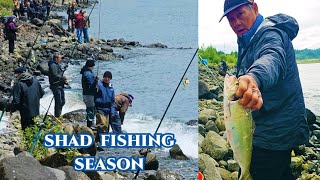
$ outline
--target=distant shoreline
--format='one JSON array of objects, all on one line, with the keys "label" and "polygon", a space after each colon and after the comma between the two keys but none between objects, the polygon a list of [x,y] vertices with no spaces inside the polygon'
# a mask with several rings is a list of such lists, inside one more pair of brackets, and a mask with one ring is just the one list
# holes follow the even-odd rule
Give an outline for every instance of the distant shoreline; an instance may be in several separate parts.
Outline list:
[{"label": "distant shoreline", "polygon": [[320,63],[320,59],[306,59],[302,60],[298,60],[296,61],[298,65],[299,64],[309,64]]}]

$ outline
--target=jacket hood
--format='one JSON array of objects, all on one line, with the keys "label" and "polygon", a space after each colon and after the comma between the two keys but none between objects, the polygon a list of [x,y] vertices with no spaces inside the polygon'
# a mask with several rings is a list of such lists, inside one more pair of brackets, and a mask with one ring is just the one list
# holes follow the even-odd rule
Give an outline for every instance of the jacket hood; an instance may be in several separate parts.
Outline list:
[{"label": "jacket hood", "polygon": [[26,72],[23,73],[18,76],[18,80],[21,81],[25,82],[28,81],[32,82],[33,81],[33,77],[30,73]]},{"label": "jacket hood", "polygon": [[82,74],[86,71],[91,71],[87,66],[83,66],[80,72],[80,74]]},{"label": "jacket hood", "polygon": [[286,32],[291,40],[293,40],[297,35],[299,30],[299,26],[297,22],[293,17],[283,14],[277,14],[273,16],[271,16],[266,18],[266,21],[271,21],[268,23],[262,23],[264,24],[268,24],[274,27],[282,30]]},{"label": "jacket hood", "polygon": [[8,22],[13,22],[14,18],[15,17],[12,16],[8,17],[8,18],[7,22],[10,23]]}]

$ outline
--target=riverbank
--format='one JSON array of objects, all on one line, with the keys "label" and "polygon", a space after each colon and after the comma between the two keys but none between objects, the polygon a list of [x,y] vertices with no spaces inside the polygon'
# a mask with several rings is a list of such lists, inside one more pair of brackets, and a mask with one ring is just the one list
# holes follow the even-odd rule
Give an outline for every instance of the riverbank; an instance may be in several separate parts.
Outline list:
[{"label": "riverbank", "polygon": [[[199,168],[208,180],[233,179],[237,179],[239,166],[233,157],[233,153],[231,148],[227,146],[226,140],[222,137],[225,130],[223,112],[223,77],[218,74],[218,68],[213,68],[209,70],[206,66],[200,65],[199,68],[199,122],[198,126],[199,130],[199,142],[198,146],[199,150]],[[320,116],[317,116],[307,109],[307,120],[311,131],[309,144],[300,146],[293,151],[291,159],[291,165],[294,174],[299,180],[316,179],[320,179],[320,160],[319,151],[320,143],[318,140],[320,129]]]}]

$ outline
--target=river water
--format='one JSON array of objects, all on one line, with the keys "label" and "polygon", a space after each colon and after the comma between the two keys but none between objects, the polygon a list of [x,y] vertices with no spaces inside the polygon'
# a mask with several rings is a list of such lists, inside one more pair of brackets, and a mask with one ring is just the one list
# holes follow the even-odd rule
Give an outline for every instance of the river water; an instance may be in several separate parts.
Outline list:
[{"label": "river water", "polygon": [[299,73],[302,85],[305,100],[306,108],[308,108],[309,109],[318,116],[320,116],[320,81],[319,76],[320,63],[317,63],[313,64],[300,64],[298,65]]}]

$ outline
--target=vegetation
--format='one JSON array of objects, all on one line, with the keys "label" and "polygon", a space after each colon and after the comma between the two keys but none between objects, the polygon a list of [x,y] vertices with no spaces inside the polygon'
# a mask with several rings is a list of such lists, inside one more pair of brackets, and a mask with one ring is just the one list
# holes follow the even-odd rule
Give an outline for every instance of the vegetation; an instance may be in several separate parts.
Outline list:
[{"label": "vegetation", "polygon": [[320,48],[318,49],[309,49],[299,50],[295,50],[296,54],[296,59],[298,60],[313,59],[320,59]]},{"label": "vegetation", "polygon": [[44,135],[50,132],[55,133],[63,133],[63,129],[59,124],[55,124],[50,121],[50,117],[44,122],[46,123],[41,123],[43,118],[43,117],[39,116],[34,119],[36,123],[36,125],[26,128],[25,132],[21,131],[20,131],[22,139],[22,141],[20,145],[20,148],[24,151],[28,151],[29,153],[31,149],[35,139],[39,130],[39,126],[43,126],[42,127],[39,137],[32,153],[34,157],[38,160],[42,159],[50,155],[55,152],[59,153],[63,153],[65,154],[68,161],[70,161],[78,154],[78,150],[75,148],[59,149],[50,149],[53,151],[51,151],[47,148],[43,146],[44,140]]},{"label": "vegetation", "polygon": [[305,59],[303,60],[297,60],[297,64],[305,64],[316,63],[320,63],[320,59]]},{"label": "vegetation", "polygon": [[11,15],[13,14],[12,10],[13,6],[13,1],[11,0],[0,0],[0,15],[4,16]]},{"label": "vegetation", "polygon": [[226,64],[227,62],[228,67],[233,67],[236,65],[237,59],[237,52],[232,52],[229,54],[225,54],[225,53],[221,51],[217,51],[215,47],[214,49],[212,46],[211,46],[204,48],[200,48],[198,53],[199,55],[199,60],[201,60],[200,58],[209,60],[208,61],[208,66],[216,66],[220,65],[222,60],[225,60]]}]

